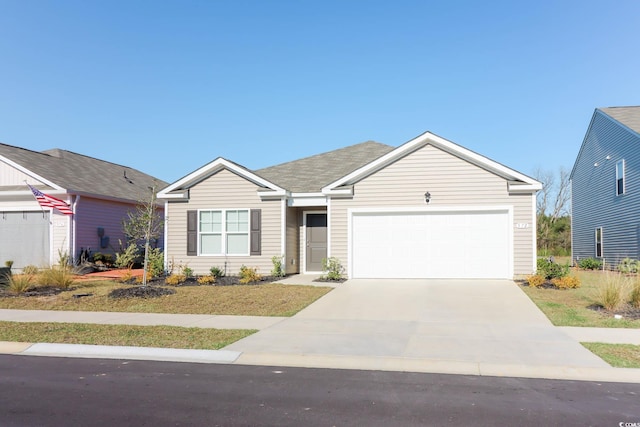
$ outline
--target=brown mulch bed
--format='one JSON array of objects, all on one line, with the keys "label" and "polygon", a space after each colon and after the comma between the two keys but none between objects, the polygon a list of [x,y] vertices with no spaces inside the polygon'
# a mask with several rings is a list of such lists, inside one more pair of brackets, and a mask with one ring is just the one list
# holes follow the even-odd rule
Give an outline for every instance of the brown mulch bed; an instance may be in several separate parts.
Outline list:
[{"label": "brown mulch bed", "polygon": [[619,315],[626,319],[635,320],[640,319],[640,308],[636,308],[629,304],[625,304],[616,310],[611,311],[606,309],[602,306],[598,304],[594,304],[586,307],[597,312],[602,315],[607,317],[611,317],[615,315]]}]

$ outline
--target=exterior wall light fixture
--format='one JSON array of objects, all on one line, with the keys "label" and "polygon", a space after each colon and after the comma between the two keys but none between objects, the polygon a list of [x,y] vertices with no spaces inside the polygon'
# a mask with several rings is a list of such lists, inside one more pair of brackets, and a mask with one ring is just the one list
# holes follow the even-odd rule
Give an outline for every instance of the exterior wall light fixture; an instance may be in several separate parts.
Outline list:
[{"label": "exterior wall light fixture", "polygon": [[424,195],[425,199],[425,201],[428,205],[430,203],[431,195],[431,193],[427,191]]}]

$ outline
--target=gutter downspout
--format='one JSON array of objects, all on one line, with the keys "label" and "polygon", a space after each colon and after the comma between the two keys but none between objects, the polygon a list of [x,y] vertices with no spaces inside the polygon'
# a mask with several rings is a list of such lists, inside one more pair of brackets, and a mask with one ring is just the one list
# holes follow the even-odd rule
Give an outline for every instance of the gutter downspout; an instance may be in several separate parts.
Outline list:
[{"label": "gutter downspout", "polygon": [[77,214],[77,210],[78,206],[81,196],[75,194],[73,205],[73,214],[71,219],[72,223],[71,232],[70,242],[71,250],[71,254],[70,258],[74,264],[76,263],[77,245],[76,233],[77,229],[77,220],[76,222]]}]

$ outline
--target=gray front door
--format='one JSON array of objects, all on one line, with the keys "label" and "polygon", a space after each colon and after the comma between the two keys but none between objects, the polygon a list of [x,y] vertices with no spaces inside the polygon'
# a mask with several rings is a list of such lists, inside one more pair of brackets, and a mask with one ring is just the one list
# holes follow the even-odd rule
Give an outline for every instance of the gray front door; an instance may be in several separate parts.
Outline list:
[{"label": "gray front door", "polygon": [[311,213],[306,215],[306,271],[315,272],[322,271],[322,260],[327,257],[327,215],[324,213]]}]

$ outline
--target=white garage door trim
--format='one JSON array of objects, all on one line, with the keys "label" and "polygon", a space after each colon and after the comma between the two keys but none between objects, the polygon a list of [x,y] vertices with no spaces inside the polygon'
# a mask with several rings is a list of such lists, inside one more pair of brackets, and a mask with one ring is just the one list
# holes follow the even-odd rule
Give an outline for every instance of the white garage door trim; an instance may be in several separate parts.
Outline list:
[{"label": "white garage door trim", "polygon": [[[495,266],[497,273],[484,272],[481,274],[496,275],[501,277],[490,277],[509,279],[513,277],[513,264],[514,260],[513,247],[513,206],[496,206],[414,207],[366,208],[352,208],[348,210],[348,275],[352,278],[360,278],[377,276],[372,274],[363,273],[362,269],[357,269],[354,263],[354,235],[356,231],[354,225],[354,217],[361,216],[367,216],[405,214],[434,214],[440,219],[446,218],[446,213],[464,214],[468,213],[472,219],[477,218],[472,215],[484,213],[497,215],[490,215],[495,220],[503,224],[502,235],[507,241],[494,242],[498,247],[507,252],[507,257],[500,264]],[[398,273],[397,277],[449,277],[448,272],[436,271],[431,274],[423,268],[410,264],[411,269],[416,267],[418,271]],[[382,257],[374,261],[376,265],[384,263],[398,271],[397,267],[388,265],[395,261]],[[451,278],[462,278],[466,277],[471,278],[472,273],[463,273],[458,277],[454,274],[450,274]],[[470,261],[481,262],[483,252],[479,251],[480,255]],[[420,215],[418,219],[423,218],[424,221],[433,221]],[[466,262],[461,258],[460,262]],[[401,264],[398,268],[402,269]],[[453,268],[449,270],[457,270]]]}]

